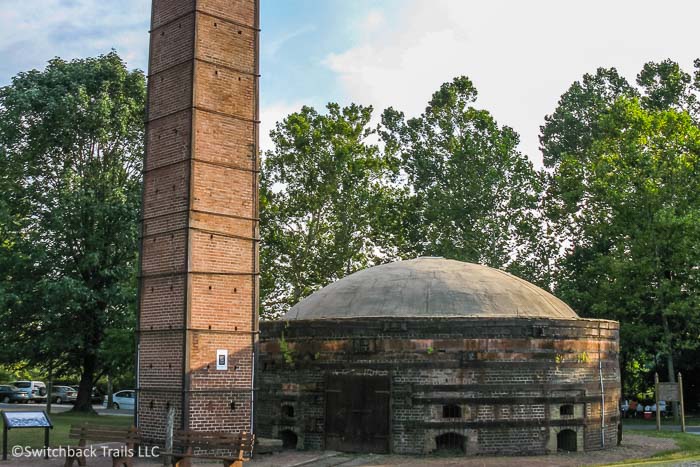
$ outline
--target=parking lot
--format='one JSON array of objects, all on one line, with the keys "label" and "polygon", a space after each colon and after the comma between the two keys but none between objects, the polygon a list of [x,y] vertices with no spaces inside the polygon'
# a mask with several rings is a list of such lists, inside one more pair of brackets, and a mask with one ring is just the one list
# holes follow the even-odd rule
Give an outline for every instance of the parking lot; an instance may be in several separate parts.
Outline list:
[{"label": "parking lot", "polygon": [[[8,404],[0,403],[0,410],[11,411],[46,410],[46,403],[34,403],[22,404],[10,403]],[[133,416],[133,410],[121,409],[107,409],[101,404],[95,404],[92,409],[101,414],[128,416]],[[52,406],[52,413],[58,413],[67,411],[72,408],[72,404],[54,404]]]}]

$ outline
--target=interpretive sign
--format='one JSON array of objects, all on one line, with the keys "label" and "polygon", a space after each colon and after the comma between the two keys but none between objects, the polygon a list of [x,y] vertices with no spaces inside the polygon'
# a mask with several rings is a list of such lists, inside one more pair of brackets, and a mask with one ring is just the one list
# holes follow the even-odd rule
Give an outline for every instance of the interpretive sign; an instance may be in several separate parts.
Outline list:
[{"label": "interpretive sign", "polygon": [[33,411],[31,412],[4,412],[2,413],[5,425],[8,429],[21,428],[38,428],[53,427],[47,415],[44,411]]},{"label": "interpretive sign", "polygon": [[[672,401],[679,402],[678,407],[680,413],[681,431],[686,432],[684,408],[682,374],[679,372],[677,376],[677,382],[671,382],[663,383],[659,382],[659,378],[658,373],[655,373],[656,415],[656,421],[657,431],[660,431],[661,427],[661,401],[670,402]],[[674,418],[678,415],[674,409]]]},{"label": "interpretive sign", "polygon": [[680,401],[679,392],[679,383],[659,383],[658,388],[658,399],[666,401]]},{"label": "interpretive sign", "polygon": [[43,428],[45,431],[44,442],[46,449],[49,445],[49,430],[54,427],[45,411],[1,411],[4,423],[3,432],[3,460],[7,460],[8,440],[8,431],[13,429],[36,428]]}]

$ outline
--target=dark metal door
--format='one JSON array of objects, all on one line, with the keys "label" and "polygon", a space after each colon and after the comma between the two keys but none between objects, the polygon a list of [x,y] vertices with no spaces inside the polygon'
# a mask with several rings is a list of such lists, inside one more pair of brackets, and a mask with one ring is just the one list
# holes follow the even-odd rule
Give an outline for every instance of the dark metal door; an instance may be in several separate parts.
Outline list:
[{"label": "dark metal door", "polygon": [[329,450],[335,450],[349,452],[363,452],[384,453],[388,452],[389,442],[389,413],[390,389],[389,376],[369,376],[329,375],[326,388],[325,447]]}]

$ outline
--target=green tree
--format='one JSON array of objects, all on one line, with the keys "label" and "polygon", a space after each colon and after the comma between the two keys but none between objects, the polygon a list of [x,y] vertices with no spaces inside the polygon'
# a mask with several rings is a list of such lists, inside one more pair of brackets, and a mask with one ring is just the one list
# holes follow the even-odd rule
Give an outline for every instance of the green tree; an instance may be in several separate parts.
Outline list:
[{"label": "green tree", "polygon": [[698,309],[700,282],[696,272],[700,259],[700,165],[700,131],[687,111],[671,109],[643,108],[644,99],[620,97],[602,114],[597,123],[598,133],[583,154],[564,154],[552,175],[552,184],[558,187],[557,209],[550,212],[563,235],[570,243],[559,263],[558,292],[584,315],[615,319],[622,322],[623,367],[636,364],[643,355],[662,355],[670,381],[675,379],[674,360],[682,350],[696,348],[700,342],[700,315]]},{"label": "green tree", "polygon": [[583,157],[598,133],[598,124],[600,117],[621,96],[633,97],[638,96],[638,91],[630,85],[626,79],[620,75],[615,68],[598,68],[595,74],[585,74],[581,81],[574,82],[559,100],[558,105],[553,114],[545,116],[545,124],[540,127],[541,132],[539,140],[545,166],[549,168],[556,168],[563,157],[568,154]]},{"label": "green tree", "polygon": [[394,195],[391,181],[396,170],[390,159],[385,158],[376,145],[368,143],[375,133],[369,125],[373,108],[354,105],[342,108],[336,104],[329,104],[324,115],[306,106],[279,122],[271,134],[274,148],[265,155],[261,176],[260,199],[262,244],[261,249],[261,292],[263,317],[278,316],[301,299],[320,287],[357,270],[374,264],[392,254],[379,227],[384,213]]},{"label": "green tree", "polygon": [[[686,149],[683,143],[697,128],[698,107],[697,94],[700,89],[700,60],[695,62],[696,70],[693,78],[671,60],[646,63],[636,79],[637,88],[633,87],[613,69],[598,69],[595,75],[586,75],[567,90],[554,113],[546,117],[540,139],[545,164],[549,170],[544,205],[548,220],[547,239],[557,253],[555,284],[559,294],[585,316],[605,317],[620,320],[623,379],[627,388],[638,387],[640,369],[666,366],[671,381],[675,380],[674,360],[692,344],[694,314],[688,306],[695,300],[691,277],[678,282],[678,272],[669,273],[677,278],[669,283],[661,279],[664,271],[694,269],[692,251],[685,240],[664,234],[665,228],[693,239],[695,201],[691,195],[692,179],[686,189],[677,183],[680,166],[688,168],[687,161],[680,163]],[[689,312],[689,335],[680,330],[681,315],[673,311],[677,306]],[[675,239],[671,251],[659,243],[666,239]],[[670,283],[679,286],[684,292],[667,290]],[[685,263],[668,264],[684,254]],[[676,231],[668,226],[685,218]],[[611,173],[601,178],[606,169]],[[655,185],[654,197],[649,193]]]},{"label": "green tree", "polygon": [[661,62],[649,62],[645,64],[637,77],[637,84],[643,91],[641,102],[642,106],[647,109],[663,110],[672,108],[680,110],[692,111],[697,100],[693,92],[691,75],[682,70],[678,63],[668,59]]},{"label": "green tree", "polygon": [[536,268],[525,267],[532,255],[539,226],[536,211],[542,182],[529,160],[517,150],[519,138],[514,129],[499,125],[488,111],[474,108],[477,92],[469,78],[459,76],[436,91],[422,116],[406,120],[403,114],[391,108],[383,113],[381,134],[388,154],[400,158],[402,170],[410,191],[403,201],[404,222],[397,225],[405,231],[396,237],[406,240],[399,245],[401,256],[434,255],[484,264],[499,268],[510,267],[532,279]]},{"label": "green tree", "polygon": [[91,411],[90,395],[94,382],[114,363],[112,358],[100,358],[107,350],[104,346],[105,336],[120,329],[134,330],[135,273],[138,247],[138,222],[144,130],[145,79],[140,71],[128,71],[116,52],[98,57],[71,61],[51,60],[44,72],[35,70],[17,75],[9,86],[0,89],[0,182],[4,197],[10,201],[0,204],[0,264],[2,268],[0,279],[0,337],[5,346],[0,353],[3,362],[14,364],[21,360],[31,365],[47,366],[54,361],[54,374],[77,372],[82,376],[75,411]]}]

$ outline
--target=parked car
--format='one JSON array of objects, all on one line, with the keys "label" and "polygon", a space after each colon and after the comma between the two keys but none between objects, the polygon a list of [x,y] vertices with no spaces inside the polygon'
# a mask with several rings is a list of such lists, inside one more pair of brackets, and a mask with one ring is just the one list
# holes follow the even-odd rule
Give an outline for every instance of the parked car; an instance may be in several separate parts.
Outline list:
[{"label": "parked car", "polygon": [[[133,410],[135,406],[135,390],[123,390],[113,394],[113,400],[111,408],[118,409],[129,409]],[[104,403],[106,407],[108,400],[106,395]]]},{"label": "parked car", "polygon": [[27,394],[28,399],[35,402],[46,402],[47,398],[47,391],[46,386],[43,382],[37,381],[16,381],[9,384],[16,387],[21,391]]},{"label": "parked car", "polygon": [[[660,402],[659,400],[659,412],[660,410],[662,416],[666,416],[667,414],[667,407],[666,402],[665,400],[661,400]],[[654,403],[651,407],[651,412],[656,412],[656,404]]]},{"label": "parked car", "polygon": [[5,403],[17,402],[18,403],[26,403],[30,400],[27,394],[16,387],[11,385],[0,385],[0,402]]},{"label": "parked car", "polygon": [[72,387],[66,386],[52,386],[52,399],[55,403],[60,404],[66,402],[70,403],[74,403],[77,397],[77,393]]},{"label": "parked car", "polygon": [[623,400],[620,405],[621,414],[626,415],[629,409],[630,409],[630,405],[628,400]]},{"label": "parked car", "polygon": [[101,404],[103,400],[105,394],[98,389],[97,388],[93,388],[91,396],[91,400],[93,404]]},{"label": "parked car", "polygon": [[[94,404],[102,404],[104,399],[104,398],[101,392],[95,387],[93,387],[91,395],[91,402]],[[72,386],[72,387],[76,393],[76,397],[79,390],[79,386]]]}]

